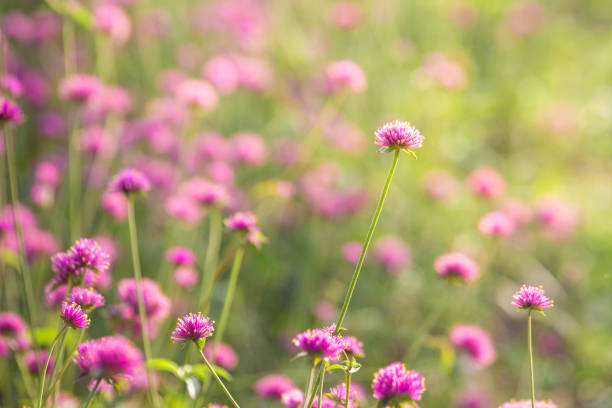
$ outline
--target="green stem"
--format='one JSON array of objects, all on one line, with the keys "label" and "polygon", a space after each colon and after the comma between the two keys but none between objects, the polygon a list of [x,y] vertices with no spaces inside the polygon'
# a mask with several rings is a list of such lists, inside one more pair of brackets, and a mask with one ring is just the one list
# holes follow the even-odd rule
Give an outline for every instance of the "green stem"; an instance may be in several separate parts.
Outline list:
[{"label": "green stem", "polygon": [[58,332],[51,344],[43,369],[42,376],[39,393],[38,403],[37,407],[42,408],[43,400],[44,389],[46,377],[47,370],[56,344],[61,334],[66,330],[67,326],[64,324],[62,328]]},{"label": "green stem", "polygon": [[69,16],[63,16],[62,21],[62,33],[64,61],[64,70],[66,77],[76,73],[75,60],[75,31],[74,26]]},{"label": "green stem", "polygon": [[242,245],[235,254],[225,299],[221,314],[220,320],[218,326],[213,351],[213,362],[215,358],[216,346],[217,345],[222,342],[224,333],[227,326],[230,311],[237,284],[240,269],[245,249]]},{"label": "green stem", "polygon": [[94,386],[90,392],[86,401],[84,405],[83,404],[83,408],[88,408],[90,405],[102,380],[102,377],[98,378]]},{"label": "green stem", "polygon": [[68,145],[69,150],[68,153],[69,157],[68,161],[69,173],[69,209],[70,231],[70,240],[76,239],[80,236],[81,228],[81,218],[79,201],[81,197],[81,169],[80,142],[77,127],[78,115],[75,108],[73,108],[71,131],[69,136]]},{"label": "green stem", "polygon": [[72,361],[72,356],[76,350],[82,339],[86,329],[80,329],[79,337],[72,349],[67,355],[65,362],[62,367],[54,378],[43,398],[43,401],[46,401],[49,397],[49,395],[53,392],[55,387],[61,379]]},{"label": "green stem", "polygon": [[[321,408],[323,394],[324,384],[325,369],[323,369],[321,379],[321,383],[319,389],[319,397],[317,403],[317,408]],[[324,368],[325,366],[322,362],[322,367]]]},{"label": "green stem", "polygon": [[532,310],[530,309],[528,313],[528,328],[527,332],[528,342],[529,366],[530,370],[531,408],[535,408],[535,391],[534,370],[534,366],[532,344]]},{"label": "green stem", "polygon": [[[147,334],[147,320],[142,289],[142,275],[139,254],[137,233],[134,209],[134,195],[128,195],[128,218],[130,241],[131,248],[135,282],[136,282],[138,309],[140,321],[142,339],[146,362],[152,359],[150,341]],[[155,407],[160,407],[159,398],[157,390],[157,386],[151,375],[151,369],[147,366],[146,372],[148,382],[150,386],[150,396]]]},{"label": "green stem", "polygon": [[222,229],[222,220],[220,211],[216,208],[211,211],[209,219],[209,230],[207,247],[205,256],[203,272],[198,305],[202,305],[206,295],[208,285],[211,275],[217,266],[219,250],[221,241]]},{"label": "green stem", "polygon": [[7,166],[9,178],[9,182],[10,196],[12,207],[13,222],[17,238],[18,247],[17,266],[17,271],[21,274],[21,278],[24,301],[26,305],[26,316],[34,348],[38,349],[38,343],[33,331],[34,330],[33,319],[34,301],[31,277],[31,272],[27,264],[25,247],[24,242],[24,236],[18,212],[17,172],[14,159],[15,155],[15,147],[13,143],[13,137],[10,125],[5,125],[4,128]]},{"label": "green stem", "polygon": [[351,281],[342,306],[341,311],[336,324],[334,335],[339,334],[353,294],[364,260],[368,248],[372,239],[373,234],[381,214],[385,199],[387,195],[393,175],[397,166],[400,150],[396,149],[392,163],[377,206],[361,252],[359,260],[357,264]]},{"label": "green stem", "polygon": [[346,374],[346,381],[345,379],[346,388],[345,407],[348,408],[349,408],[350,394],[351,377],[352,375],[349,369],[345,372]]},{"label": "green stem", "polygon": [[200,355],[207,366],[212,375],[223,391],[227,397],[231,402],[233,407],[240,408],[238,404],[232,396],[231,394],[217,374],[214,368],[205,356],[203,352],[203,349],[199,347],[196,341],[195,343],[199,350]]},{"label": "green stem", "polygon": [[310,395],[312,391],[314,376],[316,369],[316,365],[313,361],[313,365],[310,371],[309,377],[305,391],[304,396],[306,400]]},{"label": "green stem", "polygon": [[28,395],[31,400],[35,400],[36,394],[35,388],[31,380],[29,373],[24,365],[22,359],[16,356],[15,360],[19,370],[25,386],[26,391]]},{"label": "green stem", "polygon": [[303,408],[311,408],[314,401],[314,398],[318,390],[322,383],[322,380],[323,374],[325,370],[325,366],[322,362],[321,364],[321,368],[318,373],[314,388],[310,396],[310,398],[305,398],[306,403]]},{"label": "green stem", "polygon": [[200,309],[203,314],[207,314],[210,306],[210,302],[213,289],[216,282],[220,277],[227,265],[234,257],[236,253],[240,247],[236,247],[227,254],[218,265],[214,273],[210,278],[210,281],[207,285],[206,291],[203,297],[202,301],[200,305]]}]

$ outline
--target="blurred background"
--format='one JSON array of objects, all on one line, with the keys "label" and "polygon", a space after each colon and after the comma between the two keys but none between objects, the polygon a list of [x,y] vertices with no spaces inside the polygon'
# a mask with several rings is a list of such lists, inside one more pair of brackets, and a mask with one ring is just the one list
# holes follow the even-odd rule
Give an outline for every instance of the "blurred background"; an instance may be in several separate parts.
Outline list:
[{"label": "blurred background", "polygon": [[[154,189],[137,204],[144,276],[156,279],[173,304],[154,341],[155,356],[183,361],[185,351],[168,340],[175,317],[193,310],[201,284],[179,285],[163,253],[174,245],[190,247],[201,262],[206,250],[210,210],[195,208],[179,191],[181,182],[198,175],[226,186],[231,197],[223,212],[254,211],[269,242],[247,252],[225,339],[240,357],[229,386],[244,407],[282,406],[257,397],[252,385],[265,374],[285,373],[303,390],[309,363],[293,358],[292,336],[308,328],[325,326],[335,320],[392,157],[377,152],[372,133],[386,121],[407,119],[426,137],[417,159],[402,155],[345,323],[348,333],[363,341],[365,356],[354,380],[369,392],[373,372],[394,361],[402,361],[428,378],[422,407],[495,407],[508,399],[529,397],[525,315],[510,304],[511,296],[522,284],[543,285],[556,307],[534,321],[537,397],[553,399],[559,407],[612,408],[612,179],[612,4],[609,0],[465,1],[175,0],[50,1],[2,0],[3,72],[17,79],[23,89],[17,100],[28,119],[15,130],[20,201],[37,215],[38,234],[28,248],[37,299],[43,299],[52,274],[48,257],[73,242],[67,221],[66,170],[67,138],[71,128],[80,135],[84,186],[81,200],[83,237],[103,237],[115,253],[111,280],[103,290],[107,306],[94,313],[89,339],[116,332],[117,281],[132,275],[128,232],[120,206],[104,194],[109,178],[123,167],[137,167],[151,179]],[[76,114],[58,95],[58,85],[69,69],[96,76],[115,91]],[[489,333],[496,351],[496,361],[485,367],[475,364],[450,342],[449,333],[456,324],[478,325]],[[457,250],[479,262],[480,278],[466,285],[443,281],[433,269],[436,257]],[[182,103],[176,89],[188,78],[204,79],[215,88],[219,101],[195,109]],[[478,226],[482,215],[501,210],[512,222],[514,232],[494,237]],[[183,385],[167,373],[160,373],[167,406],[191,406]],[[47,307],[41,302],[35,321],[40,328],[54,328],[56,310],[47,295]],[[228,284],[226,274],[213,291],[210,315],[217,320]],[[5,282],[1,309],[12,310],[20,304]],[[41,163],[56,167],[57,181],[45,181]],[[66,24],[73,28],[72,54],[66,58]],[[82,386],[65,379],[65,390],[86,396]],[[6,169],[2,167],[2,206],[8,201]],[[137,396],[116,396],[108,405],[133,403]],[[232,235],[224,232],[221,255],[233,246]],[[4,359],[2,383],[9,379],[11,363]],[[343,381],[341,373],[325,377],[330,386]],[[6,238],[0,242],[7,263],[11,246]],[[223,399],[214,386],[210,388],[211,401]],[[466,405],[473,395],[482,405]],[[3,274],[14,273],[3,263]],[[99,8],[113,4],[114,12]]]}]

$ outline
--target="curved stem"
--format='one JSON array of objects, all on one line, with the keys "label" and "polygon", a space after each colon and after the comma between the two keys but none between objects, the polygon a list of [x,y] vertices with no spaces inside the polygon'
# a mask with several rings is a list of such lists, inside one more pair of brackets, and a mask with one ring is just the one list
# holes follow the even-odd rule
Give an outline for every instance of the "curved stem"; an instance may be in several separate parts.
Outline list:
[{"label": "curved stem", "polygon": [[211,211],[209,219],[209,230],[207,246],[204,263],[204,265],[198,305],[202,305],[207,293],[208,286],[213,286],[208,284],[214,270],[217,268],[219,249],[221,241],[222,229],[222,219],[219,210],[216,208]]},{"label": "curved stem", "polygon": [[217,345],[222,342],[224,333],[227,326],[230,311],[237,284],[240,269],[245,249],[242,245],[235,254],[225,299],[220,318],[213,350],[213,362],[215,358],[216,346]]},{"label": "curved stem", "polygon": [[238,404],[232,396],[231,394],[217,374],[214,369],[214,368],[205,356],[202,349],[196,342],[196,346],[198,347],[200,355],[207,366],[212,375],[216,381],[222,389],[225,394],[235,408],[240,408]]},{"label": "curved stem", "polygon": [[334,335],[337,335],[340,331],[352,297],[364,260],[368,248],[372,239],[373,234],[381,214],[385,199],[387,195],[393,175],[397,166],[400,150],[396,150],[394,154],[394,158],[385,183],[369,229],[357,264],[351,281],[342,306],[341,311],[336,324]]},{"label": "curved stem", "polygon": [[62,328],[58,332],[52,342],[46,359],[42,373],[42,377],[40,386],[38,402],[38,408],[41,408],[43,403],[43,397],[45,385],[46,376],[48,367],[57,341],[62,333],[66,330],[67,326],[64,324]]},{"label": "curved stem", "polygon": [[84,405],[83,406],[84,408],[88,408],[89,407],[98,388],[102,380],[102,377],[99,377],[94,386],[90,392],[86,401]]},{"label": "curved stem", "polygon": [[532,344],[532,310],[530,309],[528,313],[528,328],[527,332],[528,342],[529,366],[530,370],[531,408],[535,408],[535,391],[534,370],[534,366]]},{"label": "curved stem", "polygon": [[211,297],[215,282],[219,279],[224,270],[229,263],[234,257],[236,253],[241,246],[239,246],[231,250],[222,260],[218,265],[214,273],[211,277],[204,296],[200,305],[200,309],[202,313],[206,315],[210,306]]},{"label": "curved stem", "polygon": [[[144,350],[146,362],[152,359],[150,341],[147,334],[147,320],[142,289],[142,275],[139,254],[137,233],[134,209],[134,198],[131,194],[128,198],[128,220],[132,257],[137,293],[138,309]],[[151,370],[147,365],[146,373],[148,382],[150,386],[150,395],[154,406],[159,408],[159,399],[157,391],[157,386],[151,375]]]}]

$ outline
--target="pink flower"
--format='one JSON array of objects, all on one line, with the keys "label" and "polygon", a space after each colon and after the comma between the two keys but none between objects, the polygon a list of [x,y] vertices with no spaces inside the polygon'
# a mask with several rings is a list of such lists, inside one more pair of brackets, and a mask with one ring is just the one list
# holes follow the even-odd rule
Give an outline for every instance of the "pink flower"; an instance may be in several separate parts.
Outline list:
[{"label": "pink flower", "polygon": [[359,242],[355,241],[350,241],[343,244],[341,251],[343,258],[348,262],[352,264],[357,264],[362,250],[362,246]]},{"label": "pink flower", "polygon": [[330,92],[336,92],[342,90],[347,90],[356,93],[364,92],[367,86],[367,79],[361,67],[354,62],[349,60],[342,60],[331,63],[327,66],[325,72],[325,81],[327,88]]},{"label": "pink flower", "polygon": [[266,399],[280,399],[283,394],[296,388],[294,382],[286,376],[281,374],[272,374],[261,378],[254,384],[254,391],[259,396]]},{"label": "pink flower", "polygon": [[217,107],[219,100],[218,96],[214,88],[205,81],[197,79],[186,79],[178,85],[175,92],[176,98],[185,104],[197,107],[205,111],[211,111]]},{"label": "pink flower", "polygon": [[101,201],[101,208],[117,222],[123,221],[127,218],[128,204],[127,199],[123,193],[107,193],[102,194]]},{"label": "pink flower", "polygon": [[236,159],[250,166],[257,167],[262,165],[266,162],[267,156],[267,147],[260,135],[248,132],[242,132],[233,136],[231,143],[234,150],[234,155]]},{"label": "pink flower", "polygon": [[423,64],[423,71],[441,86],[450,90],[459,90],[465,87],[467,82],[467,76],[463,67],[456,62],[451,60],[442,54],[435,52],[431,52],[424,57]]},{"label": "pink flower", "polygon": [[214,85],[221,94],[229,94],[235,91],[239,85],[239,73],[235,66],[234,62],[231,58],[223,56],[218,56],[209,60],[202,69],[202,76]]},{"label": "pink flower", "polygon": [[189,249],[189,248],[177,246],[178,247],[173,247],[167,250],[165,256],[167,261],[172,264],[176,266],[194,266],[196,263],[196,257],[192,250]]},{"label": "pink flower", "polygon": [[[532,408],[531,400],[522,400],[518,401],[513,400],[504,403],[498,408]],[[557,405],[553,402],[549,400],[544,401],[543,399],[535,402],[535,408],[557,408]]]},{"label": "pink flower", "polygon": [[530,223],[533,217],[532,211],[530,207],[525,203],[521,200],[517,198],[510,198],[505,200],[502,204],[502,211],[507,214],[509,218],[513,221],[516,226],[522,226]]},{"label": "pink flower", "polygon": [[238,362],[238,356],[232,347],[225,343],[207,343],[204,348],[204,353],[209,360],[214,361],[218,365],[226,369],[231,371],[237,366]]},{"label": "pink flower", "polygon": [[443,202],[448,200],[455,195],[458,189],[458,184],[454,177],[448,172],[444,170],[431,170],[426,176],[424,182],[425,191],[430,197],[437,201]]},{"label": "pink flower", "polygon": [[66,78],[61,81],[59,87],[59,94],[62,99],[78,102],[86,102],[95,97],[98,93],[102,92],[103,88],[101,81],[97,78],[93,76],[76,74]]},{"label": "pink flower", "polygon": [[318,328],[314,329],[310,329],[296,335],[292,343],[303,352],[313,357],[329,360],[336,360],[340,358],[340,354],[344,348],[344,344],[341,339],[333,334],[333,330],[327,328],[321,329]]},{"label": "pink flower", "polygon": [[376,400],[388,399],[390,403],[396,398],[402,399],[408,397],[412,402],[420,400],[425,390],[425,378],[419,372],[412,370],[406,370],[405,366],[398,361],[378,370],[375,374],[372,384],[373,395]]},{"label": "pink flower", "polygon": [[440,256],[435,260],[434,268],[437,274],[443,277],[461,280],[461,281],[468,282],[474,281],[478,277],[479,269],[477,262],[462,253],[456,252],[447,253]]},{"label": "pink flower", "polygon": [[112,146],[112,137],[106,129],[97,125],[86,127],[82,134],[81,147],[83,151],[93,156],[106,153]]},{"label": "pink flower", "polygon": [[555,302],[545,295],[542,286],[531,286],[523,285],[512,297],[512,304],[522,310],[536,310],[542,312],[543,309],[553,308]]},{"label": "pink flower", "polygon": [[107,34],[116,42],[123,45],[129,38],[131,33],[131,23],[126,13],[119,7],[115,5],[106,3],[103,3],[96,6],[93,11],[94,23],[94,28]]},{"label": "pink flower", "polygon": [[506,193],[506,182],[497,171],[489,167],[481,167],[469,174],[466,180],[466,184],[469,190],[476,195],[488,199],[496,198]]},{"label": "pink flower", "polygon": [[388,270],[393,273],[398,273],[403,269],[409,267],[411,263],[411,252],[409,247],[401,238],[393,236],[386,236],[377,240],[377,241],[374,247],[374,253],[377,260]]},{"label": "pink flower", "polygon": [[555,240],[564,240],[572,236],[573,232],[580,223],[580,215],[576,208],[572,206],[565,201],[557,197],[549,196],[538,201],[535,206],[535,217],[538,223],[542,225],[544,234],[548,239]]},{"label": "pink flower", "polygon": [[334,3],[329,7],[328,14],[328,18],[331,24],[340,28],[346,29],[348,30],[357,28],[363,23],[364,17],[364,12],[362,7],[360,4],[348,1],[339,1]]},{"label": "pink flower", "polygon": [[190,341],[194,341],[198,342],[212,336],[214,329],[214,322],[200,313],[194,314],[191,313],[178,319],[178,322],[176,328],[173,332],[171,338],[174,343],[180,343]]},{"label": "pink flower", "polygon": [[496,360],[496,351],[489,335],[485,330],[477,326],[471,325],[457,325],[450,331],[450,339],[453,345],[466,353],[477,366],[484,367],[491,365]]},{"label": "pink flower", "polygon": [[510,217],[501,211],[494,211],[488,213],[481,217],[478,223],[478,227],[481,233],[486,236],[502,237],[511,235],[514,231],[515,227],[514,223]]},{"label": "pink flower", "polygon": [[412,126],[408,122],[396,120],[396,121],[387,123],[375,131],[375,144],[380,146],[379,152],[384,153],[398,149],[412,153],[412,149],[421,148],[423,143],[424,138],[419,131],[419,130]]},{"label": "pink flower", "polygon": [[255,215],[249,212],[238,212],[224,220],[224,224],[230,229],[232,230],[247,231],[255,227],[257,223],[257,219]]},{"label": "pink flower", "polygon": [[299,408],[304,402],[304,395],[301,390],[296,388],[283,393],[281,396],[281,403],[287,408]]},{"label": "pink flower", "polygon": [[173,279],[177,286],[188,288],[193,287],[197,283],[198,279],[198,272],[193,267],[189,266],[181,266],[174,270],[173,275]]}]

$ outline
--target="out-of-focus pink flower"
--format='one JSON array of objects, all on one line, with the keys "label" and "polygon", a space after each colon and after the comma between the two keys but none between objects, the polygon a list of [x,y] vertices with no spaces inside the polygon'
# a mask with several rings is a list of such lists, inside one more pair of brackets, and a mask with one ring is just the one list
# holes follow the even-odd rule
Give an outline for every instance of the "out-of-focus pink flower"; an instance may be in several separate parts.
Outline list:
[{"label": "out-of-focus pink flower", "polygon": [[123,10],[123,9],[115,5],[107,3],[100,3],[93,10],[94,28],[107,34],[118,44],[124,44],[129,39],[131,32],[131,23],[127,14]]},{"label": "out-of-focus pink flower", "polygon": [[478,223],[478,228],[483,235],[497,237],[502,237],[511,235],[514,231],[515,227],[514,223],[510,217],[505,213],[501,211],[492,211],[481,217]]},{"label": "out-of-focus pink flower", "polygon": [[455,399],[455,408],[486,408],[491,407],[490,398],[487,392],[483,389],[478,388],[470,387],[459,392]]},{"label": "out-of-focus pink flower", "polygon": [[502,211],[507,214],[516,226],[520,226],[529,224],[533,217],[533,213],[530,207],[525,203],[521,200],[517,198],[509,198],[504,201],[501,206]]},{"label": "out-of-focus pink flower", "polygon": [[181,45],[180,45],[176,53],[176,59],[179,67],[188,71],[193,71],[197,69],[197,67],[201,65],[203,60],[203,55],[202,51],[198,45],[193,43],[186,43]]},{"label": "out-of-focus pink flower", "polygon": [[467,83],[467,75],[463,67],[458,63],[437,52],[432,52],[427,54],[424,58],[422,67],[425,73],[429,76],[441,86],[450,90],[459,90],[464,88]]},{"label": "out-of-focus pink flower", "polygon": [[238,355],[230,345],[223,343],[210,342],[206,344],[203,351],[204,351],[205,356],[216,364],[228,370],[233,370],[237,366],[238,362]]},{"label": "out-of-focus pink flower", "polygon": [[282,394],[296,388],[294,382],[286,376],[281,374],[272,374],[260,378],[254,385],[254,390],[256,394],[262,398],[280,400]]},{"label": "out-of-focus pink flower", "polygon": [[233,58],[239,77],[240,86],[245,89],[255,92],[261,92],[270,88],[274,81],[274,73],[268,63],[264,60],[253,57],[237,56],[236,54]]},{"label": "out-of-focus pink flower", "polygon": [[21,82],[25,91],[23,96],[27,101],[29,103],[35,106],[41,106],[46,102],[49,96],[49,81],[42,72],[31,68],[21,68],[16,74]]},{"label": "out-of-focus pink flower", "polygon": [[354,61],[346,60],[342,60],[331,63],[326,67],[324,77],[327,89],[331,92],[335,92],[343,90],[347,90],[351,92],[358,93],[363,92],[367,86],[367,80],[365,74],[359,65],[357,65]]},{"label": "out-of-focus pink flower", "polygon": [[494,362],[496,358],[496,351],[489,335],[485,330],[477,326],[471,325],[457,325],[450,331],[450,339],[453,345],[466,353],[477,366],[484,367],[488,366]]},{"label": "out-of-focus pink flower", "polygon": [[566,102],[557,102],[547,107],[541,118],[542,126],[549,132],[559,135],[568,135],[577,131],[579,123],[579,119],[577,110],[575,106]]},{"label": "out-of-focus pink flower", "polygon": [[481,167],[475,170],[466,177],[466,184],[469,190],[476,195],[488,199],[496,198],[505,194],[507,188],[505,180],[502,177],[496,170],[485,166],[486,167]]},{"label": "out-of-focus pink flower", "polygon": [[227,161],[231,159],[233,155],[232,147],[229,140],[225,139],[220,133],[213,131],[202,132],[198,137],[196,146],[195,159],[196,163],[203,160],[208,161],[213,161],[218,160],[223,161]]},{"label": "out-of-focus pink flower", "polygon": [[444,170],[432,170],[425,176],[424,183],[424,187],[427,194],[432,198],[437,201],[443,202],[448,200],[455,195],[458,190],[458,183],[454,177],[448,172]]},{"label": "out-of-focus pink flower", "polygon": [[37,164],[35,172],[35,178],[36,182],[46,185],[50,187],[57,187],[61,180],[61,171],[58,165],[54,161],[50,160],[42,160]]},{"label": "out-of-focus pink flower", "polygon": [[548,330],[541,333],[536,340],[536,347],[541,354],[550,357],[554,357],[559,355],[563,353],[565,348],[563,338],[559,334],[552,330]]},{"label": "out-of-focus pink flower", "polygon": [[434,268],[437,274],[443,277],[453,279],[457,279],[464,282],[471,282],[478,278],[479,271],[479,267],[478,263],[464,254],[459,252],[452,252],[441,255],[437,258],[434,264]]},{"label": "out-of-focus pink flower", "polygon": [[360,4],[348,1],[339,1],[334,3],[329,7],[328,14],[328,19],[331,24],[337,27],[345,29],[354,29],[358,27],[363,23],[364,17],[364,12],[362,7]]},{"label": "out-of-focus pink flower", "polygon": [[120,193],[113,193],[107,192],[102,195],[101,200],[101,208],[108,214],[116,221],[119,222],[123,221],[127,218],[128,204],[127,199],[124,194]]},{"label": "out-of-focus pink flower", "polygon": [[377,260],[390,272],[395,274],[410,266],[411,262],[411,252],[409,247],[401,238],[393,236],[386,236],[378,239],[374,247],[374,253]]},{"label": "out-of-focus pink flower", "polygon": [[235,173],[232,167],[228,162],[219,160],[215,160],[208,164],[206,168],[207,173],[211,179],[223,185],[233,185],[235,178]]},{"label": "out-of-focus pink flower", "polygon": [[346,121],[340,120],[329,124],[325,129],[325,137],[334,147],[341,151],[352,154],[357,154],[363,152],[365,145],[365,136],[361,130],[356,126]]},{"label": "out-of-focus pink flower", "polygon": [[[152,100],[147,107],[147,116],[175,126],[180,126],[184,124],[189,117],[189,111],[185,105],[177,102],[176,98],[163,97],[165,98],[157,98]],[[178,91],[178,85],[175,91],[175,95]],[[182,80],[181,84],[185,82]]]},{"label": "out-of-focus pink flower", "polygon": [[55,189],[45,184],[33,184],[30,190],[30,196],[33,202],[38,206],[42,208],[48,208],[54,204],[55,198]]},{"label": "out-of-focus pink flower", "polygon": [[202,76],[216,87],[219,92],[223,94],[229,94],[235,91],[238,87],[240,83],[240,78],[239,73],[232,58],[223,56],[217,56],[207,61],[202,70]]},{"label": "out-of-focus pink flower", "polygon": [[551,240],[564,240],[572,236],[576,228],[581,222],[579,211],[574,207],[559,197],[550,196],[540,199],[535,205],[535,217],[538,223],[542,224],[544,235]]},{"label": "out-of-focus pink flower", "polygon": [[198,224],[203,215],[202,208],[190,198],[184,195],[176,195],[168,198],[165,203],[165,209],[169,216],[183,222],[187,225],[193,226]]},{"label": "out-of-focus pink flower", "polygon": [[267,157],[267,148],[263,139],[257,134],[249,132],[236,133],[232,138],[231,145],[233,149],[235,159],[236,159],[250,166],[254,166],[255,167],[263,165],[266,161]]},{"label": "out-of-focus pink flower", "polygon": [[78,102],[87,102],[96,96],[103,90],[103,86],[100,80],[96,77],[88,75],[77,74],[63,79],[60,83],[59,88],[59,94],[62,99]]},{"label": "out-of-focus pink flower", "polygon": [[38,116],[37,123],[37,127],[40,132],[43,136],[50,137],[57,137],[63,134],[66,129],[66,125],[64,120],[61,115],[55,112],[51,111],[44,111]]},{"label": "out-of-focus pink flower", "polygon": [[[34,376],[40,376],[44,370],[45,364],[48,354],[47,350],[29,350],[24,356],[24,360],[29,372]],[[46,372],[47,376],[50,373],[53,367],[53,357],[50,357]]]},{"label": "out-of-focus pink flower", "polygon": [[175,94],[180,84],[189,78],[187,74],[183,71],[178,69],[167,69],[159,73],[157,79],[157,84],[160,89],[166,93],[171,95]]},{"label": "out-of-focus pink flower", "polygon": [[228,191],[220,184],[215,183],[202,178],[195,177],[184,182],[180,187],[181,192],[196,202],[204,206],[222,206],[228,201]]},{"label": "out-of-focus pink flower", "polygon": [[514,34],[518,36],[526,36],[535,33],[540,28],[543,23],[545,15],[545,11],[542,5],[535,1],[523,1],[512,5],[503,24],[506,27]]},{"label": "out-of-focus pink flower", "polygon": [[465,28],[473,26],[476,21],[478,17],[476,9],[472,4],[466,2],[456,3],[457,4],[452,5],[449,11],[449,19],[454,25],[458,27]]},{"label": "out-of-focus pink flower", "polygon": [[129,92],[124,88],[117,86],[105,86],[100,93],[99,93],[90,100],[87,105],[85,114],[90,116],[92,120],[102,122],[107,114],[112,113],[119,115],[126,115],[132,110],[133,104],[132,98]]},{"label": "out-of-focus pink flower", "polygon": [[0,77],[0,89],[4,90],[14,98],[18,98],[22,96],[24,92],[24,88],[20,80],[16,76],[9,74],[4,74],[4,76]]},{"label": "out-of-focus pink flower", "polygon": [[301,148],[299,143],[295,140],[289,138],[285,138],[280,140],[275,144],[274,149],[274,158],[275,162],[284,167],[288,167],[298,162],[300,158]]},{"label": "out-of-focus pink flower", "polygon": [[314,316],[319,320],[324,322],[332,320],[336,315],[337,311],[337,307],[333,303],[328,301],[322,300],[315,303],[312,309]]},{"label": "out-of-focus pink flower", "polygon": [[205,111],[211,111],[217,107],[219,100],[218,96],[214,88],[205,81],[197,79],[186,79],[177,86],[175,93],[177,99],[188,105],[197,107]]},{"label": "out-of-focus pink flower", "polygon": [[108,131],[103,127],[97,125],[93,125],[84,129],[81,138],[81,146],[82,150],[92,156],[108,152],[112,146],[112,137]]},{"label": "out-of-focus pink flower", "polygon": [[350,241],[343,244],[341,251],[343,258],[348,262],[352,264],[357,264],[362,250],[362,244],[356,241]]},{"label": "out-of-focus pink flower", "polygon": [[302,391],[296,388],[286,392],[281,395],[281,403],[287,408],[299,408],[304,402],[304,395]]},{"label": "out-of-focus pink flower", "polygon": [[190,288],[196,284],[198,280],[198,272],[193,267],[189,266],[181,266],[174,270],[173,274],[173,278],[176,285],[181,287]]}]

